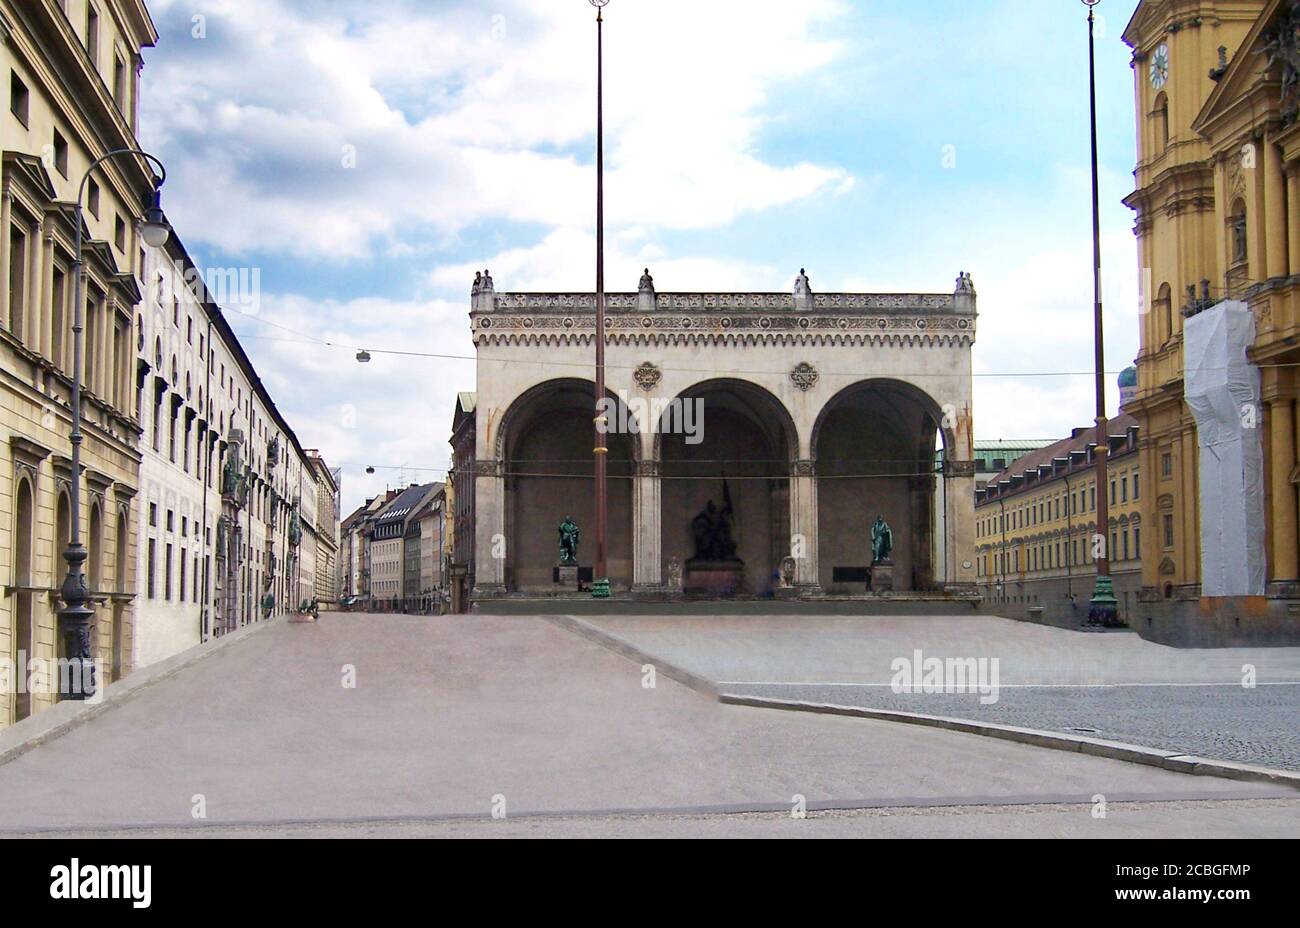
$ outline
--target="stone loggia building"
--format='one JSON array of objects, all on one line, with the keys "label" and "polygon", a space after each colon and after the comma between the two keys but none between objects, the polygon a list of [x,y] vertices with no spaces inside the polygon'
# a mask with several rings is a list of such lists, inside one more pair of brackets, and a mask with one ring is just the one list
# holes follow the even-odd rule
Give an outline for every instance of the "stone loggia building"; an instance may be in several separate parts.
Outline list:
[{"label": "stone loggia building", "polygon": [[[866,596],[862,572],[870,562],[869,525],[882,513],[894,529],[895,597],[975,597],[971,352],[976,330],[976,294],[970,276],[962,273],[953,292],[929,294],[814,294],[803,271],[790,293],[657,293],[648,270],[637,292],[607,295],[607,386],[613,412],[609,438],[609,574],[616,596],[653,599],[680,592],[680,567],[694,555],[691,521],[710,502],[732,501],[736,556],[745,562],[739,596],[811,599]],[[479,275],[472,294],[471,325],[478,358],[474,424],[474,599],[556,595],[556,525],[568,514],[583,528],[580,563],[590,565],[594,551],[593,444],[595,296],[590,293],[498,293],[490,276]]]}]

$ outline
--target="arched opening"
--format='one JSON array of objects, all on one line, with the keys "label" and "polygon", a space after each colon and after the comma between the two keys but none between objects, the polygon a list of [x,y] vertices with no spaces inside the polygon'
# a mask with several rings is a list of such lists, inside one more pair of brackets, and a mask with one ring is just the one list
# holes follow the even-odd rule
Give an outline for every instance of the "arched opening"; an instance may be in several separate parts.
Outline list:
[{"label": "arched opening", "polygon": [[[87,527],[86,545],[87,549],[87,560],[85,564],[85,572],[89,591],[93,594],[101,593],[102,541],[102,520],[100,503],[96,500],[91,503]],[[91,625],[91,639],[92,655],[97,655],[99,646],[99,623],[98,618],[101,613],[98,609]]]},{"label": "arched opening", "polygon": [[[71,539],[70,516],[70,499],[66,490],[60,490],[57,496],[56,513],[56,531],[53,541],[51,562],[56,585],[61,583],[66,570],[66,562],[63,555]],[[59,661],[67,657],[67,647],[55,616],[55,660]]]},{"label": "arched opening", "polygon": [[[21,478],[17,482],[13,541],[14,581],[19,588],[13,600],[14,606],[13,633],[11,637],[11,655],[15,672],[24,675],[35,648],[33,633],[33,595],[30,591],[32,585],[34,514],[33,492],[29,481]],[[17,722],[31,715],[31,696],[27,687],[14,687],[12,719]]]},{"label": "arched opening", "polygon": [[[581,578],[594,569],[596,556],[596,511],[594,495],[594,383],[576,379],[562,379],[543,383],[518,398],[503,417],[498,438],[498,451],[505,468],[505,581],[508,591],[540,593],[562,592],[555,573],[560,561],[558,527],[567,515],[579,526],[578,558]],[[607,439],[607,568],[613,589],[628,589],[632,581],[632,482],[635,454],[635,424],[620,403]]]},{"label": "arched opening", "polygon": [[871,380],[856,383],[837,394],[823,409],[813,433],[813,450],[817,464],[819,582],[829,593],[846,594],[864,592],[864,572],[872,565],[871,526],[879,515],[885,519],[893,533],[893,589],[899,591],[926,591],[940,588],[944,570],[941,522],[945,501],[940,493],[938,452],[946,443],[940,444],[942,414],[936,402],[921,390],[899,381]]},{"label": "arched opening", "polygon": [[1161,327],[1158,337],[1161,344],[1174,336],[1174,317],[1172,301],[1172,292],[1169,284],[1165,283],[1160,286],[1155,303],[1155,317]]},{"label": "arched opening", "polygon": [[1157,96],[1153,115],[1155,150],[1155,155],[1162,155],[1167,149],[1169,142],[1169,105],[1167,95],[1162,92]]},{"label": "arched opening", "polygon": [[[791,415],[776,397],[764,389],[742,381],[721,379],[701,383],[681,393],[658,419],[656,441],[662,476],[661,501],[662,558],[681,565],[686,592],[701,595],[770,596],[778,585],[777,571],[790,546],[790,467],[797,454],[797,435]],[[709,544],[716,536],[722,544]]]},{"label": "arched opening", "polygon": [[[115,591],[120,594],[127,594],[129,590],[129,510],[123,509],[118,513],[115,549]],[[122,599],[114,602],[112,613],[109,678],[109,682],[116,682],[122,675],[123,632],[126,604]]]}]

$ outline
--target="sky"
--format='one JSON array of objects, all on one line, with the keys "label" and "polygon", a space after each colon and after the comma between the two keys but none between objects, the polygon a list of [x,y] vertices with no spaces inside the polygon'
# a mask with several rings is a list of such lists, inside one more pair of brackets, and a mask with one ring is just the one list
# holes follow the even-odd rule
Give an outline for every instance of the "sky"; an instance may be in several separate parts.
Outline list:
[{"label": "sky", "polygon": [[[443,478],[455,395],[476,386],[468,314],[474,271],[490,267],[498,291],[594,290],[595,214],[595,10],[578,0],[148,0],[162,38],[145,56],[140,137],[168,166],[165,209],[199,268],[256,269],[258,299],[227,307],[228,317],[274,400],[302,443],[343,469],[344,513],[388,487]],[[960,271],[971,272],[979,297],[974,416],[976,439],[1056,439],[1093,420],[1092,267],[1086,10],[1077,0],[612,0],[605,13],[607,281],[611,291],[632,291],[647,264],[660,291],[785,291],[805,266],[817,292],[950,292]],[[1137,0],[1105,0],[1098,9],[1098,98],[1107,369],[1117,374],[1137,355],[1140,304],[1132,213],[1120,202],[1133,188],[1135,141],[1133,71],[1121,35]],[[440,359],[383,354],[384,349],[451,355]],[[360,346],[373,351],[369,365],[353,359]]]}]

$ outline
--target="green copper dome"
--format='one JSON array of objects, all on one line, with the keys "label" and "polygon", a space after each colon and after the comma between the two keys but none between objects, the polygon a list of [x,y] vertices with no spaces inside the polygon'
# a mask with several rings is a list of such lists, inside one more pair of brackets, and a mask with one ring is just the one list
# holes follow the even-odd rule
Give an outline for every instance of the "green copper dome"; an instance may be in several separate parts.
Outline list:
[{"label": "green copper dome", "polygon": [[1120,388],[1136,387],[1138,382],[1138,376],[1136,367],[1131,366],[1125,370],[1120,374],[1118,384]]}]

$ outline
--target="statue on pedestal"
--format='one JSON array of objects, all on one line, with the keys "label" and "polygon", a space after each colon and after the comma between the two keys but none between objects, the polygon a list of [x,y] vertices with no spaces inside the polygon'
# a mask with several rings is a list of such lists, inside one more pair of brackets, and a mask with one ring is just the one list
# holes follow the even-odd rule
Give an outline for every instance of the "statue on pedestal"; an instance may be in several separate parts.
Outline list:
[{"label": "statue on pedestal", "polygon": [[570,516],[566,516],[563,522],[559,525],[558,529],[560,552],[560,562],[562,566],[574,566],[578,564],[577,554],[580,537],[580,529]]},{"label": "statue on pedestal", "polygon": [[882,515],[878,515],[877,519],[871,528],[871,538],[873,558],[873,564],[890,563],[894,544],[892,531]]},{"label": "statue on pedestal", "polygon": [[724,503],[720,509],[711,499],[707,504],[704,510],[693,519],[691,526],[695,547],[694,561],[711,562],[736,561],[737,546],[732,536],[731,521],[734,510],[728,486],[724,483],[723,491]]}]

